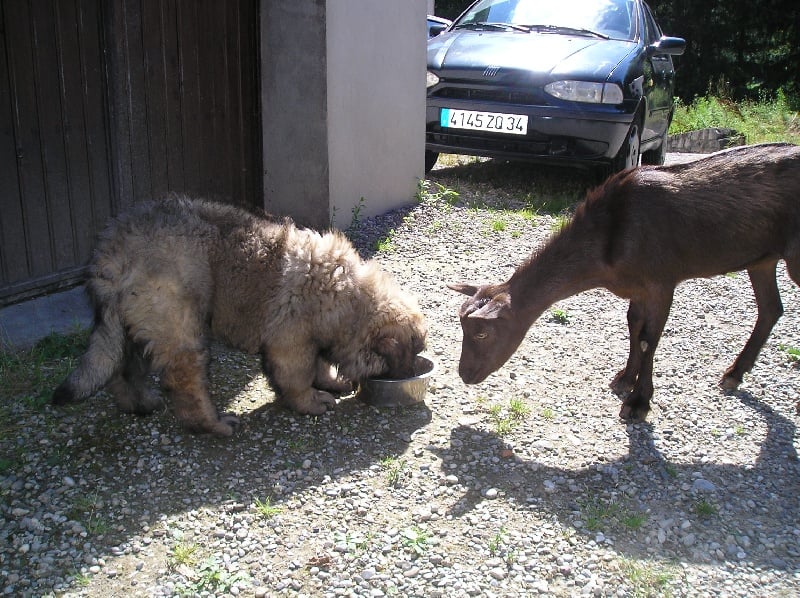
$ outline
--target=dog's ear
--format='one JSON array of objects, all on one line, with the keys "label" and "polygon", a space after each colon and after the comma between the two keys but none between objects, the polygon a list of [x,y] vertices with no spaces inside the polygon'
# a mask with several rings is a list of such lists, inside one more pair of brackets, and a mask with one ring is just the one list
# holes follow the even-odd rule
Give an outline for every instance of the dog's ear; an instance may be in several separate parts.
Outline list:
[{"label": "dog's ear", "polygon": [[408,335],[400,326],[391,325],[383,328],[371,346],[372,350],[384,359],[388,370],[383,374],[393,378],[402,378],[414,376],[414,361],[417,351],[416,343],[410,342]]},{"label": "dog's ear", "polygon": [[387,359],[399,357],[403,349],[401,339],[405,336],[400,326],[390,325],[382,328],[372,345],[373,351]]}]

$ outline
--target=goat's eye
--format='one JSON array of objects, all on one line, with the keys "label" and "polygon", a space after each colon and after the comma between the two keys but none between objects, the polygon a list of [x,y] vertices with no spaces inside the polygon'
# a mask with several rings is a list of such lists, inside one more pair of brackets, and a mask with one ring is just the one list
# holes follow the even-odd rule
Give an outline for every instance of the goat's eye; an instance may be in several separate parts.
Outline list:
[{"label": "goat's eye", "polygon": [[487,338],[489,333],[485,332],[479,332],[474,335],[475,340],[483,340]]}]

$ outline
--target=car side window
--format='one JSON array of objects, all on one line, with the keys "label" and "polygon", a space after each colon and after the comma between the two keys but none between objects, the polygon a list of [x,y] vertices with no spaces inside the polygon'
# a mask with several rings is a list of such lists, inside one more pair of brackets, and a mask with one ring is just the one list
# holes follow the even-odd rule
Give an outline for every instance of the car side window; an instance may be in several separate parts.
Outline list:
[{"label": "car side window", "polygon": [[655,43],[661,38],[662,33],[656,22],[648,5],[643,3],[645,27],[645,44],[648,45]]}]

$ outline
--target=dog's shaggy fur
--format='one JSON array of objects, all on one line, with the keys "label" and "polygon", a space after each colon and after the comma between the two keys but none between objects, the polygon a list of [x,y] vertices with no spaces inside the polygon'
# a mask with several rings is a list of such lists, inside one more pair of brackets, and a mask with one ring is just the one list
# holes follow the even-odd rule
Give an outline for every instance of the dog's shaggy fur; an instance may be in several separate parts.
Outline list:
[{"label": "dog's shaggy fur", "polygon": [[289,220],[278,222],[226,205],[180,197],[143,203],[113,220],[100,237],[90,268],[87,289],[95,307],[95,323],[87,351],[76,370],[54,391],[53,402],[57,405],[86,398],[107,385],[123,411],[148,414],[161,405],[161,396],[147,385],[148,372],[157,371],[176,416],[189,431],[231,435],[238,420],[234,415],[218,414],[207,393],[208,333],[237,349],[261,354],[264,370],[279,399],[299,413],[321,414],[336,403],[331,392],[345,392],[353,382],[379,375],[398,378],[413,375],[414,358],[425,347],[426,325],[416,301],[373,261],[362,261],[348,240],[337,231],[324,234],[296,228]]}]

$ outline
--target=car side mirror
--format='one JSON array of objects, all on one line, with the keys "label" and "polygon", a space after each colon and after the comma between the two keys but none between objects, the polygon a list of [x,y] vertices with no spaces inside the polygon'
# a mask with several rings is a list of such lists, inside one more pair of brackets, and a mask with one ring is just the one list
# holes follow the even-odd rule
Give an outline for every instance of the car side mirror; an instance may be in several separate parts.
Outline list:
[{"label": "car side mirror", "polygon": [[657,54],[682,55],[685,52],[686,42],[684,38],[663,36],[656,42],[647,47],[647,53],[651,56]]},{"label": "car side mirror", "polygon": [[444,25],[432,25],[429,29],[429,37],[434,37],[438,35],[444,31],[447,27]]}]

